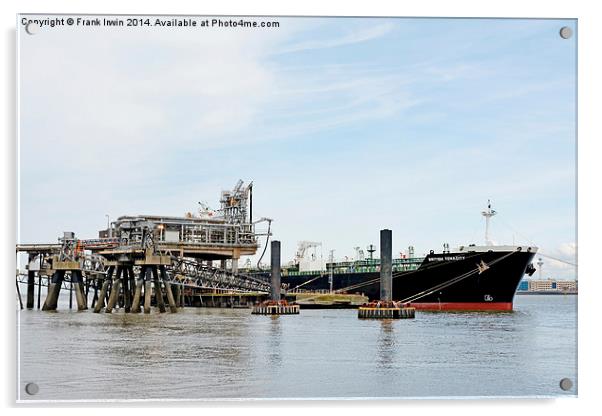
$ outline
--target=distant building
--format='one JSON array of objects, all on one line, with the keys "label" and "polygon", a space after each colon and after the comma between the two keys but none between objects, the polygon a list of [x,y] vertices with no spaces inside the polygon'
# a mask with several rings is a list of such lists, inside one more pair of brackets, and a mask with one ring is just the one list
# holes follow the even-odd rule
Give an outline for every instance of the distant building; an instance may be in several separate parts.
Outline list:
[{"label": "distant building", "polygon": [[555,283],[557,283],[557,289],[561,291],[574,291],[576,292],[578,288],[577,281],[565,281],[559,280]]},{"label": "distant building", "polygon": [[524,279],[520,282],[517,290],[521,292],[565,292],[576,293],[578,290],[578,285],[576,280],[535,279]]},{"label": "distant building", "polygon": [[532,291],[547,291],[556,290],[556,282],[551,280],[530,280],[529,283],[529,290]]}]

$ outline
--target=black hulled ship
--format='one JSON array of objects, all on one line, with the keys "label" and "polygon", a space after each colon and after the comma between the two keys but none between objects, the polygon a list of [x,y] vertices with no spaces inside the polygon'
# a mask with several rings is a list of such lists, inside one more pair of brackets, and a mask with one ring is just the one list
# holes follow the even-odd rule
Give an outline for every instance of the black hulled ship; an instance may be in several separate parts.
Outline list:
[{"label": "black hulled ship", "polygon": [[[469,245],[450,250],[447,244],[439,254],[432,251],[424,257],[414,257],[413,247],[409,248],[407,254],[393,261],[393,299],[397,301],[410,302],[415,308],[435,310],[485,310],[512,311],[515,292],[524,274],[532,275],[535,270],[532,262],[538,247],[494,245],[489,239],[489,221],[497,213],[489,207],[481,213],[486,218],[485,246]],[[374,301],[380,297],[380,260],[372,258],[363,258],[363,251],[356,247],[357,258],[352,261],[335,262],[331,261],[321,264],[320,255],[316,252],[321,243],[301,242],[293,265],[283,267],[282,281],[291,293],[304,291],[315,292],[360,293]],[[373,246],[368,246],[370,257],[375,250]]]}]

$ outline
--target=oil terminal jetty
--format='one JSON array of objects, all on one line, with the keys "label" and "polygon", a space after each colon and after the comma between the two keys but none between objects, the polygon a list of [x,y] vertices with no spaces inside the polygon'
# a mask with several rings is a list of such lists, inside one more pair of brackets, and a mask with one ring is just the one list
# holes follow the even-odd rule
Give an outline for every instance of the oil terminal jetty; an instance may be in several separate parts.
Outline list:
[{"label": "oil terminal jetty", "polygon": [[[246,185],[241,179],[232,190],[221,192],[219,211],[213,211],[203,204],[197,214],[188,213],[182,217],[149,215],[121,216],[93,239],[80,239],[72,232],[64,232],[58,243],[40,244],[17,244],[16,253],[27,257],[26,272],[17,272],[17,293],[21,307],[56,310],[60,293],[69,292],[69,306],[82,310],[91,309],[95,312],[111,312],[118,308],[128,313],[150,312],[152,305],[164,313],[168,308],[172,313],[185,306],[210,307],[251,307],[270,299],[271,284],[270,279],[240,272],[238,266],[239,257],[255,255],[258,249],[260,236],[269,239],[272,219],[266,218],[253,219],[253,183]],[[359,294],[287,293],[287,286],[280,284],[283,299],[309,307],[357,307],[368,300]],[[257,231],[258,224],[267,224],[267,230]],[[26,294],[21,295],[20,284],[26,285]],[[42,301],[42,292],[47,292],[46,298]]]}]

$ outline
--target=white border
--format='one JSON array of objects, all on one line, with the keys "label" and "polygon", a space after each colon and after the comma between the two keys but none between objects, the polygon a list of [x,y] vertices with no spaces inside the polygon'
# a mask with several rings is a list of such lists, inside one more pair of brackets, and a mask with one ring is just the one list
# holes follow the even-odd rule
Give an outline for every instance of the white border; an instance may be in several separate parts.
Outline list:
[{"label": "white border", "polygon": [[[293,3],[274,1],[231,1],[227,3],[174,0],[165,1],[151,0],[137,3],[120,0],[89,1],[76,4],[70,0],[41,1],[2,1],[3,42],[5,63],[3,67],[5,98],[2,103],[2,124],[5,134],[2,185],[5,197],[2,248],[5,276],[11,277],[14,272],[14,257],[10,258],[15,242],[15,203],[14,174],[15,170],[14,123],[15,76],[11,61],[15,56],[14,39],[15,16],[17,12],[62,13],[132,13],[163,14],[336,15],[340,16],[381,15],[389,16],[526,17],[579,18],[579,269],[580,281],[579,310],[579,399],[533,400],[435,400],[336,402],[257,402],[221,402],[220,407],[239,414],[242,406],[250,407],[251,413],[264,414],[266,410],[281,413],[280,407],[286,407],[286,414],[297,414],[323,410],[332,413],[334,406],[345,408],[345,412],[360,414],[385,411],[418,412],[429,411],[448,414],[506,415],[514,410],[542,411],[547,415],[564,414],[569,412],[592,413],[600,406],[599,356],[601,349],[596,335],[599,330],[597,303],[601,291],[596,263],[598,252],[596,230],[601,230],[599,218],[599,143],[599,105],[600,81],[596,75],[601,73],[599,42],[602,38],[600,19],[593,2],[557,1],[527,2],[523,0],[509,0],[493,2],[462,0],[450,1],[390,2],[374,0],[360,2],[311,0]],[[14,402],[15,350],[14,287],[10,278],[5,278],[6,289],[3,293],[5,346],[6,358],[2,389],[4,406],[11,406]],[[45,414],[70,414],[78,411],[72,407],[68,409],[50,408]],[[86,412],[105,412],[105,409],[88,404]],[[201,403],[194,402],[191,406],[216,407],[215,402]],[[29,405],[29,411],[39,413],[38,405]],[[158,402],[150,402],[149,406],[157,406]],[[370,409],[376,405],[382,409]],[[395,411],[390,407],[402,407]]]}]

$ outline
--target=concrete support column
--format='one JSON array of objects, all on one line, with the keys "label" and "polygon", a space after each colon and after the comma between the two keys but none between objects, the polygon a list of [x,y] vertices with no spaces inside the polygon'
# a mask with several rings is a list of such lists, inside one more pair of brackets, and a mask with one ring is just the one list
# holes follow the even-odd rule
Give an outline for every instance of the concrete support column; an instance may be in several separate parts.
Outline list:
[{"label": "concrete support column", "polygon": [[157,307],[158,305],[161,314],[166,312],[166,310],[164,302],[162,288],[158,276],[157,266],[151,266],[153,275],[156,300]]},{"label": "concrete support column", "polygon": [[144,313],[146,314],[150,313],[151,307],[151,299],[152,289],[151,285],[152,275],[151,277],[152,272],[149,266],[142,266],[145,271],[144,298]]},{"label": "concrete support column", "polygon": [[391,301],[392,299],[392,230],[384,229],[380,231],[380,299],[384,301]]},{"label": "concrete support column", "polygon": [[49,285],[47,297],[42,309],[43,310],[56,310],[57,306],[58,298],[65,274],[65,270],[59,270],[54,273]]},{"label": "concrete support column", "polygon": [[132,300],[131,305],[133,302],[133,297],[135,296],[136,280],[134,269],[133,265],[129,266],[128,267],[129,281],[129,285],[130,299]]},{"label": "concrete support column", "polygon": [[132,305],[132,313],[141,313],[140,304],[141,296],[142,292],[142,288],[144,281],[145,267],[143,266],[140,271],[140,273],[135,285],[135,291],[133,300]]},{"label": "concrete support column", "polygon": [[182,288],[179,284],[176,289],[176,300],[175,298],[176,304],[179,307],[183,306],[181,304],[181,292]]},{"label": "concrete support column", "polygon": [[96,278],[94,282],[94,292],[92,302],[92,308],[95,309],[95,306],[98,300],[99,290],[99,285],[101,280],[98,278]]},{"label": "concrete support column", "polygon": [[85,293],[86,305],[87,307],[87,304],[89,293],[90,286],[91,280],[87,275],[85,278],[85,289],[84,293]]},{"label": "concrete support column", "polygon": [[171,285],[169,281],[168,280],[167,272],[165,266],[160,266],[161,279],[163,280],[163,284],[165,285],[165,289],[170,309],[170,312],[175,313],[177,312],[177,308],[175,300],[172,291]]},{"label": "concrete support column", "polygon": [[105,300],[109,285],[110,281],[111,281],[114,270],[114,266],[110,266],[107,270],[107,274],[103,281],[102,287],[94,308],[94,313],[99,313],[104,306]]},{"label": "concrete support column", "polygon": [[125,313],[130,313],[131,309],[131,298],[130,285],[130,281],[131,275],[130,277],[129,267],[123,267],[123,274],[122,278],[123,284],[123,289],[124,305]]},{"label": "concrete support column", "polygon": [[117,266],[117,270],[116,277],[113,281],[112,289],[109,298],[105,311],[107,313],[111,313],[113,308],[116,306],[118,300],[120,289],[123,270],[122,266]]},{"label": "concrete support column", "polygon": [[281,245],[280,241],[271,241],[271,287],[270,294],[271,300],[275,301],[279,301],[281,296]]},{"label": "concrete support column", "polygon": [[78,270],[74,270],[70,272],[73,285],[73,290],[75,293],[76,300],[78,311],[87,310],[87,302],[86,302],[83,290],[83,279],[82,272]]}]

